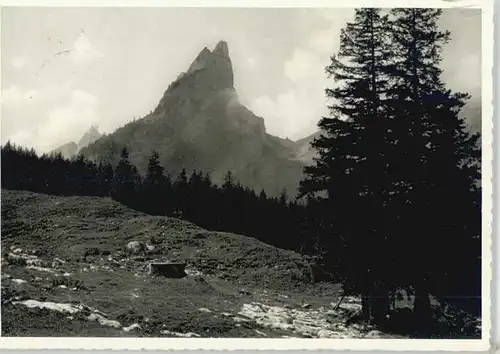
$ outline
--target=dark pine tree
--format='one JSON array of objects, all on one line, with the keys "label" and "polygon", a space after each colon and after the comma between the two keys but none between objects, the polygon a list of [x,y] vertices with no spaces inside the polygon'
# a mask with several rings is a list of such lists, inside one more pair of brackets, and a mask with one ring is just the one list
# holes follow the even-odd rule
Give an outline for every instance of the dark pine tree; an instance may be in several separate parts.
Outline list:
[{"label": "dark pine tree", "polygon": [[391,153],[392,159],[401,161],[391,171],[392,183],[400,188],[395,190],[391,208],[398,211],[400,217],[399,228],[404,237],[400,243],[394,242],[393,252],[398,255],[400,262],[411,264],[404,276],[398,279],[398,283],[409,283],[416,288],[416,312],[422,315],[422,321],[431,317],[429,293],[443,297],[480,297],[480,222],[481,218],[478,161],[480,154],[478,135],[467,133],[465,120],[459,117],[459,113],[469,96],[462,93],[453,93],[446,88],[441,78],[440,64],[442,48],[450,39],[450,33],[439,29],[438,22],[442,9],[405,8],[391,10],[391,40],[393,51],[390,73],[394,83],[388,95],[394,125],[391,133],[398,136],[399,143]]},{"label": "dark pine tree", "polygon": [[159,154],[154,150],[149,158],[146,175],[143,182],[141,200],[141,209],[147,211],[152,214],[158,215],[165,214],[166,210],[167,198],[170,198],[170,190],[171,188],[170,181],[165,174],[163,166],[160,165],[159,158]]},{"label": "dark pine tree", "polygon": [[[341,33],[341,45],[337,56],[332,56],[331,63],[325,70],[336,82],[337,88],[325,90],[333,102],[329,107],[332,116],[321,119],[319,126],[323,134],[311,144],[319,153],[315,164],[305,168],[306,178],[300,185],[301,195],[309,195],[322,219],[316,221],[321,227],[320,244],[331,246],[325,250],[327,257],[337,257],[338,270],[345,294],[361,294],[364,315],[370,320],[380,321],[388,309],[388,282],[383,271],[386,266],[382,253],[386,249],[384,227],[384,202],[386,190],[384,155],[385,143],[384,132],[386,124],[384,99],[388,86],[387,67],[390,56],[387,43],[387,17],[381,15],[381,9],[368,8],[356,10],[354,22],[348,23]],[[340,242],[332,241],[331,237],[338,237]],[[340,250],[335,245],[342,246]]]},{"label": "dark pine tree", "polygon": [[174,201],[174,209],[173,214],[178,217],[184,218],[188,207],[188,202],[187,197],[189,189],[188,179],[187,172],[185,168],[183,168],[180,173],[177,177],[173,185],[174,191],[173,189]]},{"label": "dark pine tree", "polygon": [[137,204],[138,190],[140,186],[140,177],[136,168],[129,160],[129,154],[127,149],[125,146],[122,151],[118,165],[116,166],[113,180],[112,193],[113,198],[127,205],[135,207]]}]

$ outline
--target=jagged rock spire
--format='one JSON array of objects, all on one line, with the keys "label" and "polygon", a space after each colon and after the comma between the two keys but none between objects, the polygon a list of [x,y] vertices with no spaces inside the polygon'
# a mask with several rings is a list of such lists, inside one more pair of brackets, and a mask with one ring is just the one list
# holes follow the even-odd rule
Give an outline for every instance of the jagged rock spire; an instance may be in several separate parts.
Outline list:
[{"label": "jagged rock spire", "polygon": [[223,41],[219,41],[212,52],[206,47],[202,49],[190,66],[187,73],[191,74],[201,70],[205,70],[204,82],[215,88],[224,89],[233,88],[234,84],[234,80],[232,64],[229,54],[229,50],[227,42]]},{"label": "jagged rock spire", "polygon": [[227,42],[226,42],[222,40],[218,42],[218,43],[215,47],[212,53],[229,59],[229,51]]}]

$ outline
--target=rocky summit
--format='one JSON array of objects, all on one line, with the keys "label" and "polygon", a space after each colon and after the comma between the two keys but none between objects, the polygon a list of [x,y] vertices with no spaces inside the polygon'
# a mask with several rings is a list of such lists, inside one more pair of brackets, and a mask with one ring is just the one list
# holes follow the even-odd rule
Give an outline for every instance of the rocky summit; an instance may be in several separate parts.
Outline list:
[{"label": "rocky summit", "polygon": [[73,141],[60,146],[53,150],[48,153],[50,154],[60,154],[64,158],[69,159],[73,157],[78,154],[80,150],[99,139],[103,135],[99,131],[97,125],[92,125],[89,130],[85,132],[85,133],[80,139],[77,144]]},{"label": "rocky summit", "polygon": [[228,44],[221,40],[213,50],[203,48],[185,72],[181,73],[175,81],[170,84],[154,111],[141,119],[131,122],[112,133],[99,139],[80,151],[87,157],[97,161],[117,163],[121,150],[125,146],[129,149],[131,162],[144,172],[152,150],[156,150],[160,155],[160,162],[172,176],[176,176],[184,167],[189,172],[193,170],[200,170],[209,174],[215,183],[221,183],[229,170],[244,185],[259,192],[262,188],[268,195],[279,195],[285,188],[289,196],[296,195],[298,184],[303,175],[304,162],[298,158],[296,143],[267,134],[263,118],[256,115],[240,103],[234,84],[234,77]]}]

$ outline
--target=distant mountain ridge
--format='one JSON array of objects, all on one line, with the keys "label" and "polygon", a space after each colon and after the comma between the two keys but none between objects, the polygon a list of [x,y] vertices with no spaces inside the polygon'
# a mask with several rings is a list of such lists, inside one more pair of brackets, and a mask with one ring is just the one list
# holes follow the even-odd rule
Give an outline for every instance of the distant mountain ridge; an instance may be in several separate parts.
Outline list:
[{"label": "distant mountain ridge", "polygon": [[221,183],[228,170],[244,185],[259,192],[262,188],[268,195],[278,195],[285,188],[290,197],[296,194],[299,182],[302,178],[304,162],[297,158],[295,143],[271,135],[266,132],[263,118],[256,115],[240,103],[234,85],[234,76],[227,43],[221,40],[212,51],[205,47],[200,52],[185,72],[180,74],[176,80],[170,84],[154,111],[139,120],[129,123],[112,133],[101,138],[81,150],[82,154],[93,160],[117,163],[121,150],[125,145],[129,149],[131,162],[137,166],[140,171],[145,172],[148,159],[153,149],[159,152],[161,164],[175,177],[184,167],[188,171],[199,170],[209,173],[214,183]]},{"label": "distant mountain ridge", "polygon": [[70,159],[77,154],[78,146],[75,142],[70,142],[56,148],[49,152],[49,154],[61,154],[62,157],[66,159]]},{"label": "distant mountain ridge", "polygon": [[99,139],[103,135],[99,131],[97,125],[92,125],[89,130],[85,132],[85,134],[79,139],[78,143],[74,142],[70,142],[60,146],[53,150],[48,153],[50,154],[61,154],[63,158],[69,159],[77,155],[80,150]]}]

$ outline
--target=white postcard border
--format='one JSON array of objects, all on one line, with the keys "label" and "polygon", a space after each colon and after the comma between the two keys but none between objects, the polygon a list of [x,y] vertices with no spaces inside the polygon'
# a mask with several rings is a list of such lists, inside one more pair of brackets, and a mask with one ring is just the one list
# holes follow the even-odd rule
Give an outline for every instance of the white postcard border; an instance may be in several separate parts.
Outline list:
[{"label": "white postcard border", "polygon": [[159,0],[32,0],[0,0],[0,7],[11,6],[116,7],[305,7],[405,7],[476,8],[482,10],[482,189],[483,196],[482,218],[482,339],[474,340],[379,339],[273,339],[235,338],[231,339],[125,338],[15,337],[0,337],[0,349],[74,349],[97,350],[243,350],[361,350],[422,351],[485,351],[490,349],[491,327],[492,235],[493,128],[493,0],[351,0],[347,1],[319,0],[246,0],[242,1],[228,0],[171,0],[167,2]]}]

